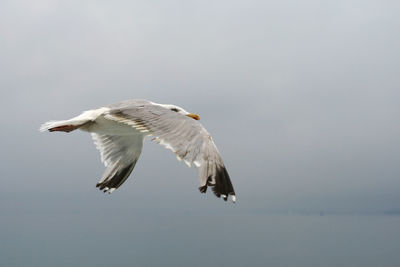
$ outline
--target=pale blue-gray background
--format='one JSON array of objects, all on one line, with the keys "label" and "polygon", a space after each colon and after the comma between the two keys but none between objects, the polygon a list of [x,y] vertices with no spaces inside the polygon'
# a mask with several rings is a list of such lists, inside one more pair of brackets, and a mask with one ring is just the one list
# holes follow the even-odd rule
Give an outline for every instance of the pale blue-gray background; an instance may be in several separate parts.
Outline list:
[{"label": "pale blue-gray background", "polygon": [[[398,266],[400,262],[400,153],[400,81],[400,22],[398,1],[274,1],[17,1],[5,0],[0,2],[0,77],[1,121],[0,266],[306,266]],[[213,136],[221,152],[237,192],[238,204],[225,203],[210,194],[200,195],[195,171],[176,161],[173,154],[152,142],[148,142],[131,178],[112,195],[104,195],[94,188],[104,169],[88,133],[50,134],[37,132],[41,123],[50,119],[66,119],[86,110],[129,98],[142,98],[161,103],[173,103],[201,116],[201,121]]]}]

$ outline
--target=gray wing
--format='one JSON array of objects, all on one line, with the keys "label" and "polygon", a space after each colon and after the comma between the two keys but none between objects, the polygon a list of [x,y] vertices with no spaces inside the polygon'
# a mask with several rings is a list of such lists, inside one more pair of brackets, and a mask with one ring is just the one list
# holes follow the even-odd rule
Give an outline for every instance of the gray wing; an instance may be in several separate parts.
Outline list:
[{"label": "gray wing", "polygon": [[198,121],[160,106],[144,102],[136,105],[126,105],[113,107],[105,117],[109,119],[130,125],[140,131],[146,132],[150,135],[155,136],[154,140],[171,150],[177,155],[178,160],[183,160],[189,166],[195,165],[198,169],[198,176],[200,184],[199,191],[205,193],[208,186],[211,186],[214,193],[217,197],[222,196],[225,201],[230,194],[235,202],[235,192],[230,179],[220,155],[210,135],[207,131]]},{"label": "gray wing", "polygon": [[127,135],[128,136],[105,135],[96,133],[92,133],[92,137],[97,148],[100,151],[102,163],[107,167],[102,177],[96,186],[102,191],[111,193],[125,182],[125,181],[129,176],[133,169],[141,153],[143,144],[143,135],[139,134]]}]

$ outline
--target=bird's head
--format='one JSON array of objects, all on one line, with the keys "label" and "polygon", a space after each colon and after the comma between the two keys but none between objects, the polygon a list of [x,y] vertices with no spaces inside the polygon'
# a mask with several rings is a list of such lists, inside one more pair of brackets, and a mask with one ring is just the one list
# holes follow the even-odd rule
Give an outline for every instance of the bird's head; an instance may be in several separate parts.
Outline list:
[{"label": "bird's head", "polygon": [[187,112],[187,111],[182,108],[175,105],[167,104],[169,105],[162,105],[163,107],[168,109],[174,112],[176,112],[186,116],[192,118],[196,120],[200,120],[200,119],[199,115],[192,113]]}]

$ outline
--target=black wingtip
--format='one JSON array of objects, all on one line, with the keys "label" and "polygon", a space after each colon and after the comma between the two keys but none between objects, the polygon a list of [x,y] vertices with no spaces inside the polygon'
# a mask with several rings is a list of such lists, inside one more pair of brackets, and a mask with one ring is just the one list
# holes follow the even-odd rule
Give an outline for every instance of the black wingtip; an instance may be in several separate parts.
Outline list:
[{"label": "black wingtip", "polygon": [[96,188],[99,188],[99,190],[102,190],[106,187],[105,184],[101,183],[97,183],[96,186]]},{"label": "black wingtip", "polygon": [[[128,164],[125,168],[117,169],[120,167],[116,166],[117,170],[116,172],[109,172],[113,174],[111,175],[110,175],[104,179],[101,180],[103,181],[96,184],[96,188],[98,188],[104,192],[104,193],[108,192],[110,193],[116,189],[125,182],[125,181],[129,176],[133,169],[136,163],[136,160],[129,165]],[[111,192],[108,190],[112,190]]]},{"label": "black wingtip", "polygon": [[205,193],[207,189],[208,185],[209,186],[213,189],[212,190],[216,197],[220,198],[222,196],[223,200],[226,202],[230,194],[232,197],[232,201],[234,202],[236,201],[235,192],[233,187],[228,173],[225,167],[224,166],[217,168],[217,170],[215,176],[215,184],[211,184],[212,178],[213,177],[208,177],[206,184],[203,186],[199,187],[199,189],[201,193]]},{"label": "black wingtip", "polygon": [[207,185],[205,185],[200,187],[199,186],[199,191],[202,193],[206,193],[207,189]]}]

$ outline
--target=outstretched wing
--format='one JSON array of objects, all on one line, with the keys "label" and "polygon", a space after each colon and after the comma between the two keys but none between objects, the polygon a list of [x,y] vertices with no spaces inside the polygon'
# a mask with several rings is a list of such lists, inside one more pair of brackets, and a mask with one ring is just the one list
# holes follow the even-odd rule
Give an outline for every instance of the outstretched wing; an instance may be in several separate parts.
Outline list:
[{"label": "outstretched wing", "polygon": [[102,163],[107,167],[102,177],[96,186],[101,190],[111,193],[125,182],[125,181],[129,176],[133,169],[141,153],[143,144],[143,136],[138,132],[137,134],[120,136],[122,135],[105,135],[96,133],[92,133],[92,137],[97,148],[100,151]]},{"label": "outstretched wing", "polygon": [[200,184],[199,191],[205,193],[208,186],[212,187],[213,191],[217,197],[222,196],[226,201],[229,194],[232,195],[232,201],[236,200],[234,190],[228,174],[220,155],[210,135],[202,125],[198,121],[150,102],[135,106],[124,106],[111,108],[105,118],[129,125],[138,130],[154,136],[156,141],[174,152],[177,156],[178,160],[183,160],[189,166],[195,165],[198,169],[198,176]]}]

